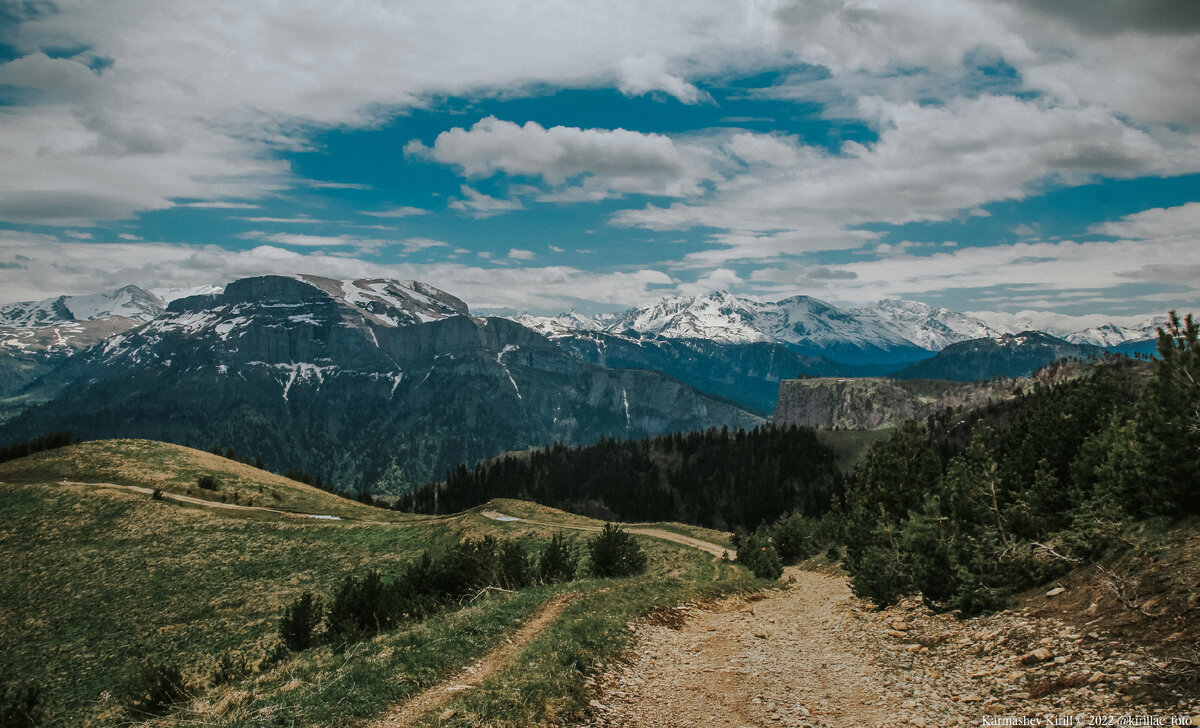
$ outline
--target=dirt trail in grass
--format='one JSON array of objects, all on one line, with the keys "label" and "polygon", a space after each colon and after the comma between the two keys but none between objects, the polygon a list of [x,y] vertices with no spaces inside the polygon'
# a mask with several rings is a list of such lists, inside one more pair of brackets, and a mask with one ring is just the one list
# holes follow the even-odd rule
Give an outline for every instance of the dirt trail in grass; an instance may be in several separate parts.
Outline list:
[{"label": "dirt trail in grass", "polygon": [[[331,515],[298,513],[259,506],[252,506],[212,501],[185,495],[163,492],[162,498],[180,502],[207,507],[229,510],[266,512],[280,515],[333,520],[344,520],[340,517]],[[145,487],[104,483],[99,483],[68,481],[58,481],[64,485],[69,485],[119,489],[146,495],[153,495],[153,490]]]},{"label": "dirt trail in grass", "polygon": [[578,595],[573,593],[559,595],[549,601],[500,647],[450,679],[428,689],[390,711],[376,721],[370,724],[370,728],[403,728],[411,725],[419,718],[450,701],[457,693],[477,686],[512,663],[522,649],[527,645],[561,613]]},{"label": "dirt trail in grass", "polygon": [[[731,559],[736,559],[736,552],[716,544],[662,529],[637,527],[624,528],[628,533],[658,538],[698,549],[719,557],[726,555]],[[494,520],[509,522],[520,522],[557,528],[587,531],[601,531],[602,527],[558,523],[554,522],[533,520],[509,516],[496,511],[482,511],[481,515]]]}]

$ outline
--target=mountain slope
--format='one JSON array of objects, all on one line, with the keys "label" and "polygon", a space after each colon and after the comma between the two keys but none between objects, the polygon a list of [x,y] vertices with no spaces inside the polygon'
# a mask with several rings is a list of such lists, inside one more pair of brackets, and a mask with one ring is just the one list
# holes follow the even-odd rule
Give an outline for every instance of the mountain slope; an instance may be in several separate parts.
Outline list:
[{"label": "mountain slope", "polygon": [[932,358],[910,365],[891,374],[896,379],[944,379],[963,382],[989,379],[999,376],[1012,378],[1026,376],[1058,359],[1073,358],[1088,360],[1102,357],[1107,353],[1099,347],[1075,344],[1040,332],[1026,331],[1019,334],[1006,334],[993,338],[983,338],[961,342],[948,346]]},{"label": "mountain slope", "polygon": [[0,327],[11,328],[39,328],[71,321],[84,321],[117,317],[125,318],[140,322],[148,321],[162,312],[166,304],[157,296],[136,286],[130,285],[110,292],[71,296],[65,295],[34,302],[0,304]]},{"label": "mountain slope", "polygon": [[11,396],[76,353],[109,337],[153,318],[163,312],[165,304],[160,298],[135,286],[126,286],[110,292],[78,296],[61,296],[34,302],[13,303],[0,305],[0,397]]},{"label": "mountain slope", "polygon": [[268,276],[232,282],[222,294],[174,300],[162,316],[69,360],[37,385],[48,403],[31,409],[0,429],[0,440],[13,441],[65,428],[82,437],[148,437],[208,448],[216,444],[261,458],[274,469],[299,468],[347,490],[399,492],[437,477],[455,465],[534,445],[591,442],[602,435],[635,437],[715,426],[753,426],[762,420],[728,402],[709,397],[657,372],[607,369],[577,361],[533,331],[506,319],[469,317],[465,303],[421,283],[372,280],[338,281],[311,276]]},{"label": "mountain slope", "polygon": [[728,399],[745,408],[765,416],[774,411],[781,380],[802,376],[829,376],[848,375],[853,369],[822,357],[804,356],[776,342],[720,343],[704,339],[624,336],[596,331],[590,332],[578,331],[554,336],[551,341],[576,358],[590,363],[612,368],[646,369],[664,373],[704,392]]}]

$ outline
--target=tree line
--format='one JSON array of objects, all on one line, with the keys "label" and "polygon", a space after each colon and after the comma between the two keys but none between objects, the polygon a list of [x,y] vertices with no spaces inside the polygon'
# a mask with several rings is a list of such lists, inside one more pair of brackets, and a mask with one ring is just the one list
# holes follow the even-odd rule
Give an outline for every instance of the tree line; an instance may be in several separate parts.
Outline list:
[{"label": "tree line", "polygon": [[448,473],[445,483],[428,485],[398,499],[397,509],[428,513],[458,512],[497,497],[519,498],[603,519],[630,521],[671,520],[724,529],[750,528],[794,509],[815,517],[828,510],[843,479],[835,464],[835,454],[818,440],[813,430],[807,428],[762,426],[750,431],[719,429],[634,440],[603,438],[593,445],[568,447],[561,444],[479,463],[471,470],[464,463]]}]

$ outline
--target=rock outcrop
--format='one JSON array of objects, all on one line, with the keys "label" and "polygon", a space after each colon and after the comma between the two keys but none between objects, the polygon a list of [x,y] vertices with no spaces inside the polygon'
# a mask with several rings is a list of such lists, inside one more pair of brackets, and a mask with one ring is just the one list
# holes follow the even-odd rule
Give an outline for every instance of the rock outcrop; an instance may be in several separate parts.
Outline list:
[{"label": "rock outcrop", "polygon": [[988,385],[931,380],[902,381],[885,378],[811,378],[785,381],[781,385],[774,421],[778,425],[792,425],[823,428],[860,429],[875,429],[899,425],[906,419],[921,418],[944,410],[970,409],[995,401],[1011,398],[1021,386],[1018,382],[1003,380]]}]

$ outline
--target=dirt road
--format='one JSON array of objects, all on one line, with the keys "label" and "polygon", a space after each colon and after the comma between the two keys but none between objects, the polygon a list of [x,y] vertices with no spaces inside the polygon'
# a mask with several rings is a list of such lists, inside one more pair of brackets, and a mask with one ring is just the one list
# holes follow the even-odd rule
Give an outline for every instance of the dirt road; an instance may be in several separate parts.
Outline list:
[{"label": "dirt road", "polygon": [[[1034,617],[1021,609],[963,621],[949,614],[933,614],[915,597],[878,612],[853,597],[844,577],[787,569],[792,586],[690,609],[674,620],[651,619],[638,627],[638,641],[628,661],[598,677],[591,728],[690,726],[724,728],[748,726],[854,726],[1105,725],[1200,725],[1200,697],[1160,696],[1138,687],[1160,681],[1161,664],[1146,655],[1141,646],[1121,643],[1101,632],[1080,630],[1057,619]],[[1166,723],[1136,722],[1149,717]]]},{"label": "dirt road", "polygon": [[676,630],[666,625],[642,626],[635,657],[621,669],[605,676],[602,694],[595,705],[597,726],[706,726],[715,728],[774,725],[788,726],[817,725],[843,726],[884,725],[901,712],[901,699],[889,695],[890,675],[876,665],[870,650],[847,630],[845,609],[852,597],[843,578],[790,569],[789,575],[798,580],[794,590],[766,592],[754,601],[735,599],[724,601],[711,610],[695,610]]}]

